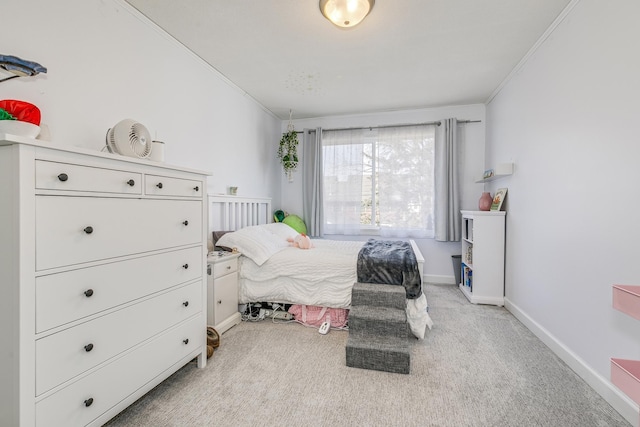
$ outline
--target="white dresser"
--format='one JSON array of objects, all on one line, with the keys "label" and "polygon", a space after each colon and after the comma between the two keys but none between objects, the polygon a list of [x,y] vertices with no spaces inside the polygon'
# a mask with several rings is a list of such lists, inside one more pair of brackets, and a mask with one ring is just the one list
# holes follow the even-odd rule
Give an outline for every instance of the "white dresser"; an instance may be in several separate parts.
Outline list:
[{"label": "white dresser", "polygon": [[207,227],[206,172],[192,170],[73,147],[0,134],[0,426],[100,426],[195,357],[200,368],[206,365],[206,233]]}]

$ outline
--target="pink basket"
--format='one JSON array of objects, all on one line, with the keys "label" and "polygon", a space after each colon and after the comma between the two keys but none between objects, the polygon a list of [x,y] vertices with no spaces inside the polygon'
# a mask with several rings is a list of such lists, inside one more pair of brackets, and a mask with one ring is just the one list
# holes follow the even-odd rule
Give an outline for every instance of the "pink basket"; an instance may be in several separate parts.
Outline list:
[{"label": "pink basket", "polygon": [[346,326],[348,318],[349,309],[332,308],[316,306],[302,305],[292,305],[288,310],[289,313],[293,314],[295,320],[307,325],[319,327],[321,324],[329,318],[332,327],[338,328]]}]

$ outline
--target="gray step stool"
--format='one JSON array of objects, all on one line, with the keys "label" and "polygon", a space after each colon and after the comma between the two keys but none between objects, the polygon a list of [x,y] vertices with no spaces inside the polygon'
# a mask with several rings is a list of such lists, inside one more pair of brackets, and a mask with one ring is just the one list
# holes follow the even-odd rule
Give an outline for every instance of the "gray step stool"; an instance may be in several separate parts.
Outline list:
[{"label": "gray step stool", "polygon": [[409,330],[405,312],[406,294],[404,287],[395,285],[379,284],[357,283],[353,286],[351,306],[349,314],[349,335],[346,347],[346,365],[350,367],[408,374],[410,370],[410,359]]}]

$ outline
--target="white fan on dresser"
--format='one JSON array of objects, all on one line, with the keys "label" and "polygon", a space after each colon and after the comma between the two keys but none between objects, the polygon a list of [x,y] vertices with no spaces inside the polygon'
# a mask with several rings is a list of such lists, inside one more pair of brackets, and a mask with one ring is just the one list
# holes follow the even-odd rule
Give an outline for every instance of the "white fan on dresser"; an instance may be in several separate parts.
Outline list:
[{"label": "white fan on dresser", "polygon": [[136,158],[148,158],[152,149],[152,140],[149,132],[145,126],[132,119],[123,119],[107,131],[106,140],[106,145],[109,152]]}]

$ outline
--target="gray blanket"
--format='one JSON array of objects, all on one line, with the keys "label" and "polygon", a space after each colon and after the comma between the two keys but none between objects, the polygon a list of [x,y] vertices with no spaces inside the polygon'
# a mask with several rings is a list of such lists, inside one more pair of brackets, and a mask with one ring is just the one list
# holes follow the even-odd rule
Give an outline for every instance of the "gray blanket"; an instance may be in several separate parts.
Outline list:
[{"label": "gray blanket", "polygon": [[371,283],[401,285],[405,287],[407,299],[417,299],[421,294],[421,279],[416,258],[410,243],[401,241],[386,241],[371,239],[365,243],[358,255],[357,268],[357,278],[360,283]]}]

